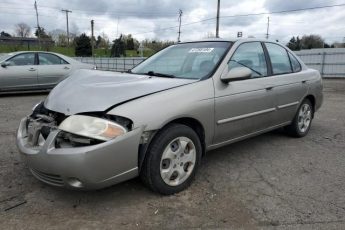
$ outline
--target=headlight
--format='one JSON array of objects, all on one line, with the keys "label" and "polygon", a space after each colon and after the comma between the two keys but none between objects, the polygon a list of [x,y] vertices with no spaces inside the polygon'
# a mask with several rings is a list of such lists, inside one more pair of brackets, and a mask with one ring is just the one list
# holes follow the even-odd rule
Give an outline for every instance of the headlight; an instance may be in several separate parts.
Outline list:
[{"label": "headlight", "polygon": [[92,138],[105,141],[110,140],[114,138],[122,135],[127,132],[126,128],[118,124],[111,121],[100,118],[90,116],[80,115],[72,115],[64,120],[59,127],[60,130],[78,135]]}]

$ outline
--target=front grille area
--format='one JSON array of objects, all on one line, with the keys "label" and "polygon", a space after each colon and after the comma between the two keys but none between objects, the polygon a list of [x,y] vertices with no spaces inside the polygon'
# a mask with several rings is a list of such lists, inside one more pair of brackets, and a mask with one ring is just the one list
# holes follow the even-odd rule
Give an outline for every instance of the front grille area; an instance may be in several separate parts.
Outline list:
[{"label": "front grille area", "polygon": [[56,186],[63,186],[64,184],[63,180],[62,180],[61,176],[47,173],[42,172],[35,169],[30,168],[31,173],[37,178],[42,181],[49,184]]},{"label": "front grille area", "polygon": [[26,125],[28,140],[28,144],[32,147],[42,147],[45,141],[49,135],[52,130],[56,130],[58,126],[66,117],[64,114],[59,113],[48,110],[44,107],[43,102],[36,106],[33,112],[29,117],[27,121]]},{"label": "front grille area", "polygon": [[49,122],[48,123],[53,121],[55,122],[57,126],[67,117],[66,115],[61,113],[49,110],[48,109],[44,107],[44,102],[41,102],[34,110],[30,117],[34,119],[41,118],[43,114],[46,117],[50,117],[52,120],[49,119],[48,121],[46,120],[45,122]]}]

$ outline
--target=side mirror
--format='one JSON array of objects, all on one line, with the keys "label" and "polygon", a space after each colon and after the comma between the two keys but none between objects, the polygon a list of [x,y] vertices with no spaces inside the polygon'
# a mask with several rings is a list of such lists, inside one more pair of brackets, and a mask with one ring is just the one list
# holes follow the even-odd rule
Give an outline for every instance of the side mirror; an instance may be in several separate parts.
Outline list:
[{"label": "side mirror", "polygon": [[3,62],[2,64],[1,62],[1,67],[6,68],[6,67],[11,65],[10,64],[9,62]]},{"label": "side mirror", "polygon": [[252,73],[252,72],[249,68],[245,67],[237,67],[233,68],[225,75],[221,77],[221,81],[225,82],[223,83],[228,83],[231,81],[235,81],[248,79],[251,77]]}]

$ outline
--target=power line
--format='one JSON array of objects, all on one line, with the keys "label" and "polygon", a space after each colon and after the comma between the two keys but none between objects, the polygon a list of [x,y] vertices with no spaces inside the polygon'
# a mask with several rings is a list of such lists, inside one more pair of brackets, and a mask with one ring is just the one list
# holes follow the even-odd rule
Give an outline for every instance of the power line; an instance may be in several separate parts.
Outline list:
[{"label": "power line", "polygon": [[[344,4],[340,4],[330,5],[325,6],[313,7],[297,9],[286,10],[269,12],[254,13],[246,14],[230,15],[224,16],[220,16],[220,18],[233,18],[238,17],[257,16],[263,15],[278,14],[294,12],[305,11],[310,10],[314,10],[328,8],[345,6],[345,2]],[[201,20],[183,24],[180,26],[188,26],[193,24],[197,24],[203,22],[213,20],[214,20],[218,17],[211,17],[213,18],[209,18]],[[155,30],[140,33],[132,34],[135,35],[144,34],[159,31],[173,29],[179,27],[177,26],[172,26],[170,27],[162,28]]]},{"label": "power line", "polygon": [[[168,27],[154,30],[150,31],[142,32],[134,34],[133,35],[133,36],[136,35],[149,33],[159,31],[173,29],[175,29],[179,26],[170,26],[172,27]],[[201,22],[213,20],[216,18],[208,18],[206,19],[201,20],[188,23],[182,24],[181,23],[181,27],[184,26],[192,25],[193,24],[197,24]]]},{"label": "power line", "polygon": [[[252,13],[248,14],[242,14],[234,15],[220,16],[220,18],[234,18],[238,17],[257,16],[263,15],[278,14],[289,13],[296,12],[312,10],[315,10],[327,8],[338,7],[345,6],[345,2],[344,4],[338,4],[322,6],[313,7],[296,9],[285,10],[269,12]],[[201,20],[183,24],[181,24],[181,27],[183,26],[187,26],[200,23],[207,21],[212,21],[216,19],[216,17],[211,17],[213,18],[208,18]],[[174,26],[162,28],[150,31],[149,31],[133,34],[134,35],[144,34],[159,31],[165,30],[174,29],[180,26],[180,25],[178,26]],[[41,7],[53,9],[58,9],[60,8],[48,6],[39,6]],[[54,16],[48,15],[44,15],[40,14],[40,16],[48,17],[52,17]],[[8,12],[4,12],[0,14],[12,14]],[[151,14],[155,12],[147,12],[147,14]],[[141,14],[135,13],[133,11],[133,14],[137,15]],[[75,10],[78,11],[84,11],[88,12],[85,10]],[[101,12],[99,11],[88,11],[91,12]],[[24,13],[20,15],[29,15]],[[126,12],[119,12],[122,13],[126,14]]]},{"label": "power line", "polygon": [[280,11],[266,12],[257,13],[245,14],[234,15],[224,16],[222,18],[238,17],[255,16],[266,15],[275,14],[279,14],[295,12],[305,11],[310,10],[314,10],[328,8],[336,7],[345,6],[345,3],[343,4],[330,5],[324,6],[315,7],[305,8],[298,9],[284,10]]}]

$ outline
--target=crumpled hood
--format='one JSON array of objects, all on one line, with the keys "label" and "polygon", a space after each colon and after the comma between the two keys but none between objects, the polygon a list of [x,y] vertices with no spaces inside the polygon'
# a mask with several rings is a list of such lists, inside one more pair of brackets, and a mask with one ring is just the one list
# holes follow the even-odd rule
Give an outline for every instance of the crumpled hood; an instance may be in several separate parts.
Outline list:
[{"label": "crumpled hood", "polygon": [[79,70],[60,83],[53,89],[45,100],[44,104],[47,109],[69,115],[86,112],[104,111],[117,104],[136,98],[157,92],[180,86],[198,81],[197,80],[170,78],[152,77],[145,75],[138,75],[126,73],[122,73],[90,70]]}]

